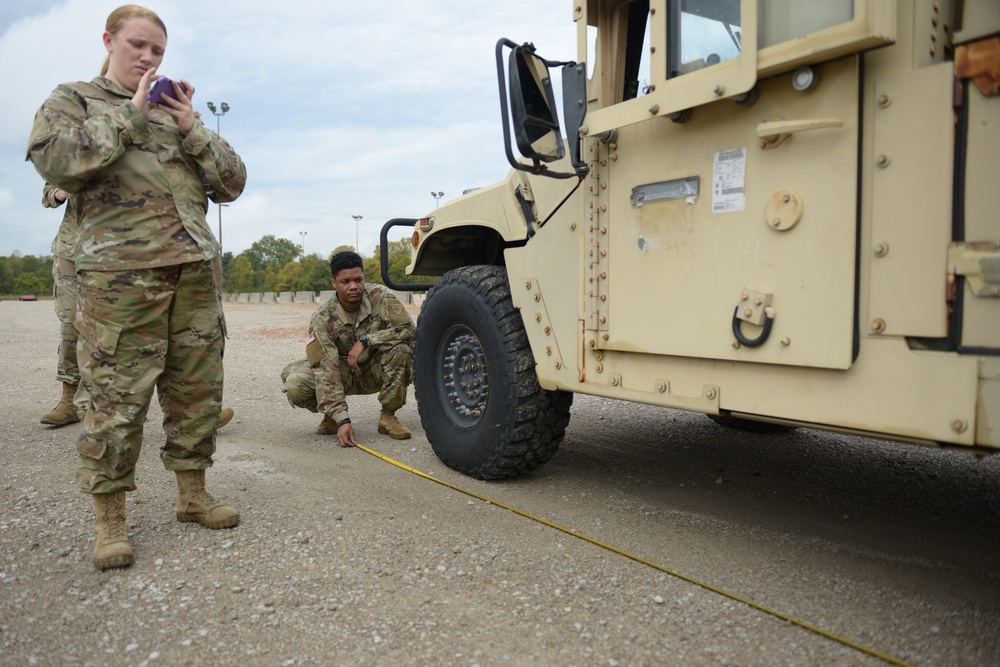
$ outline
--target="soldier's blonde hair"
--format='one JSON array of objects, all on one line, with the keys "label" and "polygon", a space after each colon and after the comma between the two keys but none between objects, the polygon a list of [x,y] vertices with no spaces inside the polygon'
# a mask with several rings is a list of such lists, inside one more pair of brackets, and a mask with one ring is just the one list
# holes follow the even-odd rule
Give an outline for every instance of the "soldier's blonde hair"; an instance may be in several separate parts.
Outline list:
[{"label": "soldier's blonde hair", "polygon": [[[165,25],[158,15],[150,9],[134,4],[127,4],[119,7],[111,12],[107,19],[106,26],[106,30],[109,34],[114,35],[118,33],[128,19],[135,18],[144,18],[152,22],[162,29],[166,38],[167,32]],[[110,53],[104,60],[100,73],[101,77],[105,75],[109,69],[110,57]]]}]

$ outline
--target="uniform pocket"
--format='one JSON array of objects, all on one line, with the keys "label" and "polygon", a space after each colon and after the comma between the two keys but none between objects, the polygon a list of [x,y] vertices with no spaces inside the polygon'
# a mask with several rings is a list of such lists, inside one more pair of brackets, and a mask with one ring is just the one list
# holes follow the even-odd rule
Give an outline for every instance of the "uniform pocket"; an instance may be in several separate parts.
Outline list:
[{"label": "uniform pocket", "polygon": [[99,317],[83,307],[79,303],[76,312],[75,325],[81,337],[85,338],[94,350],[105,356],[114,356],[123,328],[122,326]]},{"label": "uniform pocket", "polygon": [[79,455],[85,457],[96,460],[101,460],[106,452],[107,448],[105,444],[96,441],[83,435],[81,435],[76,444],[76,448]]},{"label": "uniform pocket", "polygon": [[[117,376],[118,360],[115,356],[123,330],[122,326],[103,319],[89,311],[80,299],[75,312],[75,326],[79,334],[77,350],[81,376],[87,384],[90,391],[90,404],[96,408],[105,405],[111,396],[115,396],[115,381]],[[77,444],[78,452],[83,456],[96,459],[102,458],[104,451],[104,445],[89,438],[84,434]]]}]

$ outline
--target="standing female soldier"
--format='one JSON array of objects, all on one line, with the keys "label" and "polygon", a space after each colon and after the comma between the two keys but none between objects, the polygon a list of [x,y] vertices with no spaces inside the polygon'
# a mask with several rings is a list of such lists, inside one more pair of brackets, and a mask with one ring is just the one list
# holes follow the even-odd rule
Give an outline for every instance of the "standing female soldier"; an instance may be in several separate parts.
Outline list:
[{"label": "standing female soldier", "polygon": [[109,55],[101,74],[90,82],[61,84],[37,112],[27,154],[45,180],[74,195],[79,208],[80,228],[75,256],[80,288],[76,322],[82,340],[80,362],[92,383],[92,395],[77,448],[80,455],[77,478],[82,490],[93,495],[96,510],[94,562],[99,569],[128,566],[134,561],[125,523],[124,492],[135,490],[134,467],[139,455],[143,423],[154,388],[158,390],[166,439],[160,457],[167,469],[176,472],[179,492],[177,519],[222,529],[238,524],[239,514],[204,491],[204,476],[215,450],[214,425],[221,409],[224,324],[221,304],[219,248],[205,220],[208,193],[218,202],[232,201],[244,190],[245,167],[233,148],[198,121],[192,108],[193,86],[184,80],[162,104],[151,104],[146,96],[164,55],[167,39],[166,28],[155,12],[127,4],[110,13],[102,39]]}]

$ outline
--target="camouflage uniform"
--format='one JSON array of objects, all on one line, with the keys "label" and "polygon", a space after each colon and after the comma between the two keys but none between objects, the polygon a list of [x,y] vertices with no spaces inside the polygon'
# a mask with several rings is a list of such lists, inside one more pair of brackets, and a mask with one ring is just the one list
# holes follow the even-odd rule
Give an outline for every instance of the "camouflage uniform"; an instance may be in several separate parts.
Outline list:
[{"label": "camouflage uniform", "polygon": [[141,446],[143,421],[155,386],[163,409],[166,440],[160,456],[166,468],[173,471],[202,470],[211,466],[215,445],[214,425],[221,408],[224,323],[221,302],[221,271],[219,247],[205,219],[210,186],[217,202],[233,201],[243,190],[247,173],[241,159],[230,146],[198,120],[185,138],[167,113],[153,107],[145,120],[131,101],[133,95],[103,76],[91,82],[60,84],[36,114],[27,154],[44,180],[72,194],[79,211],[80,227],[73,255],[81,286],[75,321],[80,334],[79,362],[93,383],[91,399],[77,447],[80,457],[77,479],[82,490],[97,495],[135,489],[134,468]]},{"label": "camouflage uniform", "polygon": [[[55,310],[60,323],[60,342],[58,350],[57,381],[73,385],[81,384],[80,370],[77,361],[77,345],[78,335],[74,325],[74,316],[79,289],[74,260],[74,249],[79,226],[77,207],[72,197],[65,201],[66,207],[62,222],[50,248],[54,256],[53,267],[53,275],[55,288]],[[54,196],[59,188],[47,183],[43,187],[42,205],[47,208],[56,208],[65,203]]]},{"label": "camouflage uniform", "polygon": [[[406,309],[392,293],[380,284],[365,285],[365,293],[360,309],[354,312],[344,311],[336,294],[317,308],[312,317],[307,340],[307,359],[291,362],[282,372],[283,389],[291,405],[324,414],[338,424],[349,417],[346,395],[378,394],[378,400],[387,411],[394,411],[405,405],[407,389],[411,381],[412,355],[415,327]],[[362,335],[367,335],[370,343],[357,361],[361,371],[355,372],[348,367],[347,355]]]}]

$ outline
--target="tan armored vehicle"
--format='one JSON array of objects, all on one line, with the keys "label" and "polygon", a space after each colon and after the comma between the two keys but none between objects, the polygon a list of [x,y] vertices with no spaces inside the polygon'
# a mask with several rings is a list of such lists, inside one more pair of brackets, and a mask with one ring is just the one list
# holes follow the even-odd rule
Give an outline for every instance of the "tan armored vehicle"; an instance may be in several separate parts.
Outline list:
[{"label": "tan armored vehicle", "polygon": [[563,437],[574,392],[702,412],[724,424],[761,430],[805,426],[982,452],[1000,449],[1000,140],[1000,1],[984,0],[574,0],[571,10],[579,40],[575,63],[544,61],[531,44],[497,43],[497,64],[508,159],[514,167],[505,180],[455,199],[423,218],[390,220],[382,230],[413,224],[412,275],[443,275],[429,292],[417,325],[415,385],[422,425],[443,462],[476,478],[498,478],[533,470],[551,458]]}]

